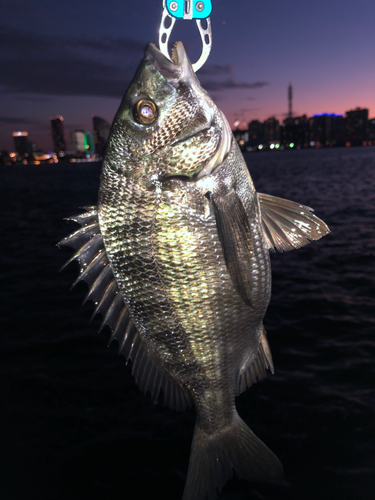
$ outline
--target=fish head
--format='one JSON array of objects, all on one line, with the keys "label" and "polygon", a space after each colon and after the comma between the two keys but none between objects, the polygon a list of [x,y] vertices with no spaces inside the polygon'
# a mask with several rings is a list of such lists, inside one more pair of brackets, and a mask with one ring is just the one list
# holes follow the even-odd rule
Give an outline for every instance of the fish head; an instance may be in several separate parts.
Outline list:
[{"label": "fish head", "polygon": [[153,43],[147,46],[145,55],[115,117],[104,161],[104,167],[113,168],[127,177],[163,179],[175,176],[181,176],[192,178],[210,174],[217,165],[221,163],[228,152],[232,141],[232,132],[224,116],[201,86],[189,60],[182,42],[177,42],[173,49],[170,61]]}]

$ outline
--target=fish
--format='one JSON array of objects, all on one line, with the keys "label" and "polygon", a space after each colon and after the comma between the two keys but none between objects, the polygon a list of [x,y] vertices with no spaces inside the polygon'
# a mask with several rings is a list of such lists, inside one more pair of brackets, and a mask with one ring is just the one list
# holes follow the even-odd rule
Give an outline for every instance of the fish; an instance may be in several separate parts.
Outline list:
[{"label": "fish", "polygon": [[226,118],[203,88],[194,72],[182,42],[176,42],[170,60],[153,44],[148,44],[144,57],[114,119],[102,167],[97,206],[84,207],[84,213],[67,218],[82,226],[59,243],[76,249],[66,265],[75,260],[79,261],[80,273],[74,285],[83,280],[90,287],[86,299],[96,303],[93,315],[102,314],[101,329],[108,325],[111,331],[110,343],[117,340],[120,355],[131,361],[132,374],[140,390],[150,394],[155,403],[161,400],[167,407],[181,411],[193,406],[197,412],[183,500],[214,500],[233,474],[248,481],[273,481],[283,476],[283,467],[276,455],[257,437],[239,415],[234,398],[275,370],[263,320],[271,297],[270,251],[287,251],[301,247],[328,234],[329,228],[306,205],[256,192],[244,159]]}]

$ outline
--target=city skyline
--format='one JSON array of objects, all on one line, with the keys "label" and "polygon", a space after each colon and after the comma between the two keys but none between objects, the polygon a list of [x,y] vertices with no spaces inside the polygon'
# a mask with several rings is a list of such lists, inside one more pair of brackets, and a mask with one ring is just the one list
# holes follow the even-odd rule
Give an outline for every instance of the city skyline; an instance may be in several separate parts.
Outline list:
[{"label": "city skyline", "polygon": [[[233,1],[213,0],[213,47],[208,62],[197,74],[202,84],[225,114],[233,127],[236,120],[246,124],[255,119],[263,121],[272,116],[282,121],[288,114],[286,90],[292,82],[294,115],[341,114],[358,106],[369,108],[370,117],[375,116],[375,95],[373,91],[375,72],[371,50],[375,42],[375,31],[371,23],[375,13],[375,4],[360,0],[355,3],[348,0],[317,0],[313,3],[287,0],[282,5],[275,0]],[[141,0],[137,2],[110,0],[104,5],[96,5],[94,10],[88,0],[67,0],[63,6],[42,0],[36,5],[30,0],[17,0],[1,7],[2,20],[0,34],[3,49],[0,59],[5,70],[0,73],[0,148],[12,149],[12,131],[24,129],[38,146],[48,151],[52,146],[49,130],[49,120],[58,113],[65,117],[67,138],[72,129],[90,129],[92,115],[100,116],[111,122],[149,42],[157,42],[163,0]],[[193,62],[199,56],[200,40],[194,23],[179,21],[171,39],[182,39]]]},{"label": "city skyline", "polygon": [[[375,118],[369,117],[369,110],[365,108],[358,108],[346,111],[345,116],[341,114],[316,114],[311,117],[305,116],[294,116],[292,109],[292,88],[289,84],[288,91],[288,99],[289,107],[288,116],[281,122],[273,116],[262,122],[256,119],[246,124],[246,128],[234,128],[233,133],[235,139],[243,150],[248,151],[293,148],[299,149],[312,147],[316,148],[327,147],[375,146]],[[110,131],[110,124],[101,117],[92,116],[92,123],[93,133],[89,130],[74,130],[69,132],[69,142],[64,127],[64,118],[60,114],[50,120],[54,146],[53,151],[40,151],[30,139],[27,131],[13,131],[14,150],[0,154],[3,162],[14,162],[18,160],[24,163],[40,160],[44,154],[47,160],[53,156],[56,160],[87,157],[103,158],[105,151]],[[9,153],[12,160],[6,159]]]},{"label": "city skyline", "polygon": [[[247,122],[243,120],[235,119],[234,122],[230,123],[232,130],[241,129],[245,130],[251,121],[259,121],[263,123],[265,121],[273,118],[277,120],[281,123],[286,119],[291,117],[306,116],[309,118],[326,115],[345,117],[346,113],[358,109],[369,109],[369,120],[375,119],[371,114],[368,106],[357,106],[352,109],[347,109],[341,113],[329,113],[331,112],[316,113],[309,115],[305,113],[298,115],[291,109],[290,92],[291,88],[294,95],[294,88],[290,83],[287,88],[288,94],[285,94],[286,107],[287,111],[280,115],[272,114],[264,119],[260,119],[255,115]],[[68,145],[65,150],[70,150],[70,137],[74,132],[95,129],[92,125],[91,122],[95,115],[90,115],[90,124],[85,127],[77,128],[73,128],[67,125],[64,137]],[[38,150],[49,151],[57,149],[53,147],[54,143],[53,134],[52,136],[44,137],[43,141],[44,145],[50,143],[50,147],[40,147],[30,136],[30,142],[35,143]],[[7,149],[0,143],[0,151],[2,150],[13,151],[12,147]],[[16,130],[13,128],[11,134],[14,138],[14,133],[25,132]],[[49,123],[56,118],[62,115],[58,115],[49,119]],[[88,124],[87,117],[81,122]],[[108,124],[112,124],[112,120],[108,120]],[[106,120],[101,119],[106,123]],[[12,128],[10,125],[9,130]],[[29,136],[31,135],[26,131]]]}]

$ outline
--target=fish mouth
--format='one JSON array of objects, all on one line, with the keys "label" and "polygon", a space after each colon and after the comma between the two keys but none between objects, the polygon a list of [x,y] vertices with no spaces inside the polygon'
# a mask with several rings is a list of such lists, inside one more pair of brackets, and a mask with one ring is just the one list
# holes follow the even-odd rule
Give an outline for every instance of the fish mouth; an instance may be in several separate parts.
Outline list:
[{"label": "fish mouth", "polygon": [[196,78],[195,74],[182,42],[178,40],[172,50],[171,59],[169,59],[157,48],[155,44],[151,43],[147,44],[145,59],[151,62],[170,84],[177,88],[181,82],[189,79]]}]

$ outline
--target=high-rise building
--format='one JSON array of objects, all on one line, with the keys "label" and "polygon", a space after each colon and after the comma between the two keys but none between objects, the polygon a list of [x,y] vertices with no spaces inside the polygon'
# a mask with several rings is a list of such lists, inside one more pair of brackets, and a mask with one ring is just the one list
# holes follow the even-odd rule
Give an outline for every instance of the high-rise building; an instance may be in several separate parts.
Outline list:
[{"label": "high-rise building", "polygon": [[14,131],[13,134],[15,149],[18,155],[21,156],[27,155],[29,152],[28,132],[24,131]]},{"label": "high-rise building", "polygon": [[331,146],[345,146],[345,118],[341,115],[331,115],[330,124],[329,137],[328,139]]},{"label": "high-rise building", "polygon": [[344,117],[341,115],[324,113],[315,115],[309,120],[310,124],[310,140],[314,143],[315,147],[334,146],[344,146],[345,142],[345,136]]},{"label": "high-rise building", "polygon": [[303,115],[298,117],[290,117],[286,118],[283,122],[283,126],[280,135],[282,144],[287,147],[294,148],[301,148],[308,147],[310,140],[310,134],[309,121],[306,115]]},{"label": "high-rise building", "polygon": [[92,155],[95,153],[95,143],[93,134],[89,131],[88,130],[85,132],[84,141],[84,145],[86,153],[86,154],[91,156]]},{"label": "high-rise building", "polygon": [[107,121],[97,116],[93,116],[93,125],[94,133],[95,149],[98,156],[103,157],[104,155],[110,131],[110,126]]},{"label": "high-rise building", "polygon": [[375,146],[375,118],[373,118],[369,120],[368,125],[368,138]]},{"label": "high-rise building", "polygon": [[311,133],[310,138],[315,147],[322,147],[326,145],[327,139],[327,134],[329,127],[329,114],[315,114],[310,120],[310,127]]},{"label": "high-rise building", "polygon": [[249,145],[252,147],[257,146],[261,144],[264,144],[264,128],[263,124],[259,121],[258,120],[254,120],[249,123],[248,129],[249,137]]},{"label": "high-rise building", "polygon": [[358,146],[363,144],[367,140],[368,132],[368,109],[363,109],[358,106],[355,110],[347,111],[346,114],[346,134],[347,142],[354,146]]},{"label": "high-rise building", "polygon": [[271,117],[265,121],[263,125],[264,127],[264,140],[267,145],[275,144],[280,142],[280,124],[278,120],[273,117]]},{"label": "high-rise building", "polygon": [[82,130],[75,130],[70,133],[70,148],[74,153],[85,152],[84,140],[85,136],[85,132]]},{"label": "high-rise building", "polygon": [[62,116],[59,115],[51,119],[52,134],[53,140],[54,150],[57,155],[61,154],[66,152],[66,144],[64,132],[63,122],[64,120]]}]

